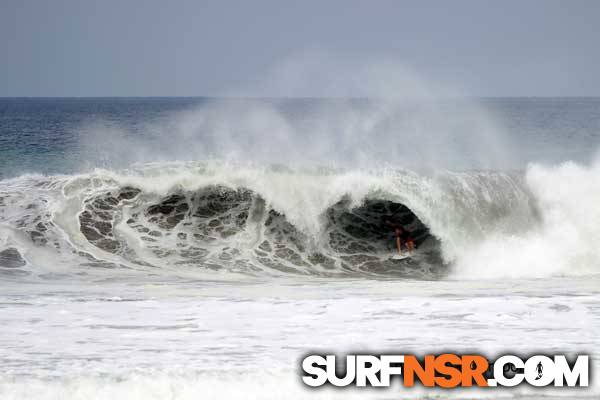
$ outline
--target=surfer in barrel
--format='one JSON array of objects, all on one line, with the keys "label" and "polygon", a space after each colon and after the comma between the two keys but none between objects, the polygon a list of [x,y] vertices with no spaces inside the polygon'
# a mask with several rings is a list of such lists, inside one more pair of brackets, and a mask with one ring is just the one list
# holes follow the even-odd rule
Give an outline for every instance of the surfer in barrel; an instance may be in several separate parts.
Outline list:
[{"label": "surfer in barrel", "polygon": [[412,256],[415,245],[411,232],[407,229],[405,229],[402,225],[393,222],[389,220],[386,220],[386,224],[390,226],[394,230],[395,242],[399,256],[402,256],[402,244],[404,244],[409,255]]}]

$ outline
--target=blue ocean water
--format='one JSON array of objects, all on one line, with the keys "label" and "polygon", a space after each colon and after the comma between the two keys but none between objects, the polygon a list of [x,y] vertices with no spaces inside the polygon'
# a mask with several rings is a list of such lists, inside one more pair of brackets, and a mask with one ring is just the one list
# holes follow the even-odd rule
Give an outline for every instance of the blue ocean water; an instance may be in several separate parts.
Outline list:
[{"label": "blue ocean water", "polygon": [[[0,98],[0,178],[13,177],[25,173],[71,173],[101,164],[111,156],[102,157],[84,144],[92,135],[101,141],[105,133],[101,129],[89,130],[90,126],[117,127],[130,137],[143,138],[169,137],[172,133],[167,122],[172,120],[180,113],[199,109],[217,99],[206,98]],[[498,128],[511,143],[510,152],[513,156],[510,167],[521,168],[529,162],[556,163],[569,160],[589,162],[600,142],[600,98],[490,98],[476,100],[497,122]],[[290,99],[284,100],[264,99],[257,101],[281,111],[292,123],[301,126],[303,119],[320,118],[315,111],[344,100],[303,99]],[[413,145],[427,140],[428,135],[426,121],[419,121],[425,126],[416,134],[410,134]],[[461,102],[448,100],[442,113],[451,120],[453,109]],[[358,108],[367,100],[348,100]],[[203,140],[202,131],[196,136],[187,140]],[[231,104],[244,104],[244,100],[230,100]],[[198,154],[196,159],[203,159],[210,154]],[[234,120],[238,117],[233,113],[225,118]],[[377,144],[384,147],[390,145],[384,142]],[[170,154],[170,158],[177,159],[177,154]],[[397,132],[390,130],[388,138]],[[402,157],[398,156],[397,162],[402,163]],[[332,126],[332,135],[337,132]],[[153,161],[150,157],[142,161]],[[183,158],[193,158],[186,154]]]},{"label": "blue ocean water", "polygon": [[204,99],[175,98],[0,98],[0,177],[14,176],[27,172],[58,173],[73,172],[82,165],[82,150],[80,146],[81,131],[86,125],[98,120],[109,122],[117,122],[125,127],[134,135],[143,135],[139,124],[151,123],[170,113],[202,103]]}]

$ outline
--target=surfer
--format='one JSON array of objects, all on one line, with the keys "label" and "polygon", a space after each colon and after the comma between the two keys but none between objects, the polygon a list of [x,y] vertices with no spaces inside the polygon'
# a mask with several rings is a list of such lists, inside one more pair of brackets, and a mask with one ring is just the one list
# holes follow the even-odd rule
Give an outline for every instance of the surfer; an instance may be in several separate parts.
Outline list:
[{"label": "surfer", "polygon": [[408,254],[412,256],[415,245],[410,231],[406,229],[400,224],[396,224],[389,220],[386,220],[386,224],[392,227],[394,231],[396,247],[399,255],[402,256],[402,242],[407,250]]}]

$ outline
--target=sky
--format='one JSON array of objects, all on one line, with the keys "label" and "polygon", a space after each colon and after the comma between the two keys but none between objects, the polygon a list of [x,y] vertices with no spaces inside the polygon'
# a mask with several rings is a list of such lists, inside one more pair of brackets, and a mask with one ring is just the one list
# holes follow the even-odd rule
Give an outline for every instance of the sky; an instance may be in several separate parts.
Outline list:
[{"label": "sky", "polygon": [[[310,67],[320,69],[320,80],[334,79],[341,68],[348,71],[367,60],[375,65],[381,60],[394,60],[394,64],[418,73],[424,80],[452,85],[473,96],[600,96],[600,1],[592,0],[414,1],[302,0],[205,1],[199,0],[0,0],[0,96],[214,96],[241,93],[252,96],[274,96],[291,94],[279,85],[265,85],[282,65],[304,65],[308,58]],[[302,91],[302,95],[327,96],[327,91],[316,87]],[[319,62],[322,56],[337,63]],[[298,68],[291,73],[303,74]]]}]

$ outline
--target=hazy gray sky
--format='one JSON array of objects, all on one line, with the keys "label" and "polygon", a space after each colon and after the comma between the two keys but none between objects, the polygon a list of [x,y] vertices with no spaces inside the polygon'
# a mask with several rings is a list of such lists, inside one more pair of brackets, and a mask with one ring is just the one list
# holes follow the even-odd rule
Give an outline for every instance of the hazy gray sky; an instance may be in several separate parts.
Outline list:
[{"label": "hazy gray sky", "polygon": [[[259,0],[250,1],[106,0],[0,0],[0,96],[110,96],[215,95],[267,79],[273,67],[309,50],[356,60],[395,59],[428,79],[456,84],[472,95],[487,96],[600,96],[600,0],[447,1]],[[328,69],[325,76],[336,72]]]}]

